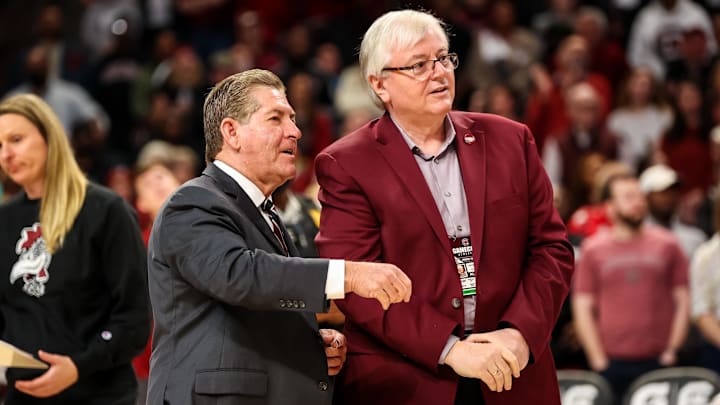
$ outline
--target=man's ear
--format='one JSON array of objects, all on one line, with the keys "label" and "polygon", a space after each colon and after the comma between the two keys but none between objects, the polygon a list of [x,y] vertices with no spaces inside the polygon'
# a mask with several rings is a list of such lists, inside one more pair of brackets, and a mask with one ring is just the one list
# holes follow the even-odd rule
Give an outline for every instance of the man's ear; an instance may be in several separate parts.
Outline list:
[{"label": "man's ear", "polygon": [[222,135],[224,144],[229,146],[231,149],[236,151],[240,149],[240,125],[238,121],[232,118],[226,117],[221,121],[220,126],[220,131]]},{"label": "man's ear", "polygon": [[384,85],[384,78],[381,76],[369,75],[368,80],[370,86],[377,96],[381,99],[384,104],[390,104],[390,97],[388,92]]}]

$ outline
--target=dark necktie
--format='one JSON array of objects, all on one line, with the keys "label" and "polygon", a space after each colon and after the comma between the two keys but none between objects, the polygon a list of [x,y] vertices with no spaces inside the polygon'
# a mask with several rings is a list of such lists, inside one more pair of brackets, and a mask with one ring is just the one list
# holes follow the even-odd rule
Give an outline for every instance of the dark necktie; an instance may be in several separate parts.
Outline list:
[{"label": "dark necktie", "polygon": [[289,251],[286,244],[281,230],[280,223],[280,219],[278,215],[274,209],[274,205],[272,201],[268,199],[261,204],[261,208],[264,212],[268,214],[272,224],[273,232],[280,243],[284,251],[286,256],[289,256]]}]

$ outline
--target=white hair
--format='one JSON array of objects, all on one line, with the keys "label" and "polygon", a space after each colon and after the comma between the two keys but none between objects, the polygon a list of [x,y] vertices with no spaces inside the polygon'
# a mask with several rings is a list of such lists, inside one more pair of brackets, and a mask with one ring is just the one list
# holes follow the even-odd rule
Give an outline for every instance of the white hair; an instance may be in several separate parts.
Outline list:
[{"label": "white hair", "polygon": [[[380,76],[382,70],[390,60],[393,51],[408,49],[413,46],[427,35],[432,33],[441,38],[447,47],[449,42],[444,23],[432,15],[426,12],[411,10],[400,10],[386,13],[374,21],[363,37],[360,47],[359,57],[361,72],[367,84],[370,76]],[[373,100],[378,107],[385,108],[379,97],[370,89]]]}]

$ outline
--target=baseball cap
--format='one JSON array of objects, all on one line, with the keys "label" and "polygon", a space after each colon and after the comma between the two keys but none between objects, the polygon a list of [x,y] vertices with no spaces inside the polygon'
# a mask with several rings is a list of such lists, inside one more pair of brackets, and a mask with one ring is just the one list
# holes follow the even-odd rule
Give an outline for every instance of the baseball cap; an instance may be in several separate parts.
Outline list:
[{"label": "baseball cap", "polygon": [[666,190],[672,186],[679,184],[679,178],[676,171],[664,164],[657,164],[646,169],[641,175],[639,179],[640,187],[643,193],[657,192]]}]

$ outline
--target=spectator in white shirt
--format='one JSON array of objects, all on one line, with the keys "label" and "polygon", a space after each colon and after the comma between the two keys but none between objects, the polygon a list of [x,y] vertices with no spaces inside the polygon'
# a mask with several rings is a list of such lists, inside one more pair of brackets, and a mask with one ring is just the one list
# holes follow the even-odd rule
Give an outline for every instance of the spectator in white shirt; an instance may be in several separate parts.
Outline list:
[{"label": "spectator in white shirt", "polygon": [[657,147],[663,134],[669,129],[673,122],[673,113],[663,98],[658,84],[651,71],[645,68],[635,68],[627,78],[620,90],[617,108],[611,112],[608,118],[607,126],[618,138],[618,158],[637,172],[642,168],[643,163],[648,163]]},{"label": "spectator in white shirt", "polygon": [[644,66],[650,68],[658,78],[664,77],[666,70],[666,64],[681,57],[680,48],[682,41],[683,32],[691,28],[699,28],[706,32],[708,51],[710,55],[714,55],[717,49],[717,45],[710,18],[707,13],[701,6],[690,0],[654,0],[640,11],[631,28],[628,50],[628,60],[631,66],[636,67]]},{"label": "spectator in white shirt", "polygon": [[691,305],[691,315],[693,320],[704,338],[705,344],[701,361],[702,366],[720,373],[720,232],[720,198],[715,198],[713,213],[716,232],[711,239],[701,245],[693,256],[690,269]]}]

